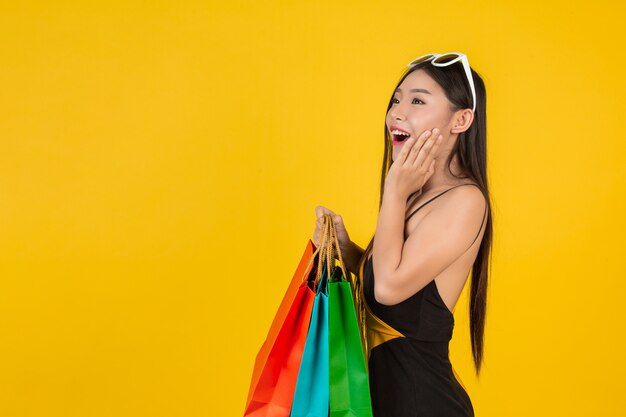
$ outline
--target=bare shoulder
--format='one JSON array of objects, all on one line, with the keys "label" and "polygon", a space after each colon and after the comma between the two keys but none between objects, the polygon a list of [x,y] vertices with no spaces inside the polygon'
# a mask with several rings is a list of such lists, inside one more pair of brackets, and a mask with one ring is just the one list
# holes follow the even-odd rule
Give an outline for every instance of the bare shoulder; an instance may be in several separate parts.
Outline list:
[{"label": "bare shoulder", "polygon": [[450,191],[449,200],[462,205],[466,208],[472,207],[485,209],[486,200],[480,187],[473,183],[468,183],[461,186],[457,186]]},{"label": "bare shoulder", "polygon": [[469,236],[477,230],[482,229],[481,225],[487,215],[486,208],[487,201],[479,187],[471,182],[447,188],[447,191],[437,193],[435,197],[429,196],[426,203],[421,202],[419,206],[405,223],[405,241],[410,240],[412,236],[420,235],[422,237],[412,239],[432,239],[434,235],[441,235],[442,230],[447,233],[442,234],[449,237],[460,234]]},{"label": "bare shoulder", "polygon": [[476,218],[480,222],[485,212],[487,203],[486,198],[483,194],[482,190],[476,185],[471,185],[474,183],[469,183],[462,186],[457,186],[444,195],[440,200],[436,211],[438,211],[444,216],[448,214],[462,217],[473,223]]},{"label": "bare shoulder", "polygon": [[487,201],[481,189],[473,183],[467,183],[456,186],[435,200],[429,210],[424,213],[424,221],[437,221],[441,226],[458,227],[473,229],[476,224],[480,224],[486,215],[486,207]]},{"label": "bare shoulder", "polygon": [[[424,220],[433,220],[433,218],[448,219],[456,218],[467,224],[469,219],[468,227],[474,222],[470,220],[476,217],[480,214],[479,222],[485,212],[486,200],[479,186],[474,183],[463,183],[447,188],[447,190],[440,191],[427,196],[422,196],[408,206],[407,213],[411,213],[408,220],[405,225],[405,235],[409,236],[416,230],[418,225]],[[458,219],[462,216],[465,219]]]},{"label": "bare shoulder", "polygon": [[[432,196],[417,198],[419,199],[410,205],[420,207],[421,205],[430,206],[426,212],[430,212],[435,207],[440,208],[444,206],[462,207],[467,208],[472,207],[485,208],[486,200],[480,187],[474,183],[464,183],[450,186],[445,190],[434,193]],[[424,201],[432,200],[432,204],[424,204]]]}]

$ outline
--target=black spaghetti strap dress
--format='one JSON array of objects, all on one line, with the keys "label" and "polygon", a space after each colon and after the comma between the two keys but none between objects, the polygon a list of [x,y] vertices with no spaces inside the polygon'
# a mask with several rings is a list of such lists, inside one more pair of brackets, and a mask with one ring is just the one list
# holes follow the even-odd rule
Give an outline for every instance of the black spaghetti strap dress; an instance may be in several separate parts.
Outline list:
[{"label": "black spaghetti strap dress", "polygon": [[[361,266],[362,287],[363,323],[366,335],[364,339],[369,376],[371,397],[374,417],[464,417],[475,416],[469,395],[449,359],[449,342],[453,335],[454,317],[440,296],[434,279],[417,293],[397,304],[388,306],[378,303],[374,297],[374,276],[371,255]],[[406,221],[425,205],[452,189],[465,184],[461,184],[450,188],[429,200],[409,215]],[[474,241],[480,234],[481,227]]]}]

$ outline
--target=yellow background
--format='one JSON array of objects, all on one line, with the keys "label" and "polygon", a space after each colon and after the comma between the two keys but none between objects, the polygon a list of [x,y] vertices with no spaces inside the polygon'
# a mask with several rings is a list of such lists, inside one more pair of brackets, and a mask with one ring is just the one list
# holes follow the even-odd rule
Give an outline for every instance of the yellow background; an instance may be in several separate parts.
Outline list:
[{"label": "yellow background", "polygon": [[624,73],[624,7],[617,1],[537,1],[520,3],[483,1],[313,2],[92,1],[2,2],[0,17],[0,417],[51,416],[242,416],[254,359],[315,224],[314,206],[322,204],[342,214],[353,240],[365,247],[376,226],[385,109],[392,89],[409,60],[429,52],[462,51],[485,80],[488,94],[488,159],[495,232],[486,332],[485,364],[480,379],[474,377],[470,353],[466,292],[458,303],[450,358],[471,395],[477,416],[626,416],[624,389],[625,200]]}]

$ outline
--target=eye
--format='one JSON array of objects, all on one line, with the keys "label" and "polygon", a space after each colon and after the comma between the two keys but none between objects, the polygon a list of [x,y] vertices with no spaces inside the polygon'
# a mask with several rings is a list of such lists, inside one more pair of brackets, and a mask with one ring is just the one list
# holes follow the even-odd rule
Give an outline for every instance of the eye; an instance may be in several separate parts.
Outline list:
[{"label": "eye", "polygon": [[[392,100],[392,104],[397,104],[399,102],[397,98],[393,98]],[[423,101],[417,98],[414,98],[413,100],[413,104],[416,100],[423,104],[426,104]]]}]

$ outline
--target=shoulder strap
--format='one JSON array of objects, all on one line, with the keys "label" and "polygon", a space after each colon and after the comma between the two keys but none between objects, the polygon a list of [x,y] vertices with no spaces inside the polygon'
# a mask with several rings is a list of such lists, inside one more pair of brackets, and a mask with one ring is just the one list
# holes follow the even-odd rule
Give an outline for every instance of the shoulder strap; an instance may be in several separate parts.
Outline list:
[{"label": "shoulder strap", "polygon": [[460,184],[456,186],[450,188],[444,191],[432,198],[422,205],[412,212],[405,220],[405,222],[409,220],[413,215],[423,207],[435,199],[439,197],[449,191],[460,186],[467,185],[478,185],[474,184],[470,183],[471,184]]}]

